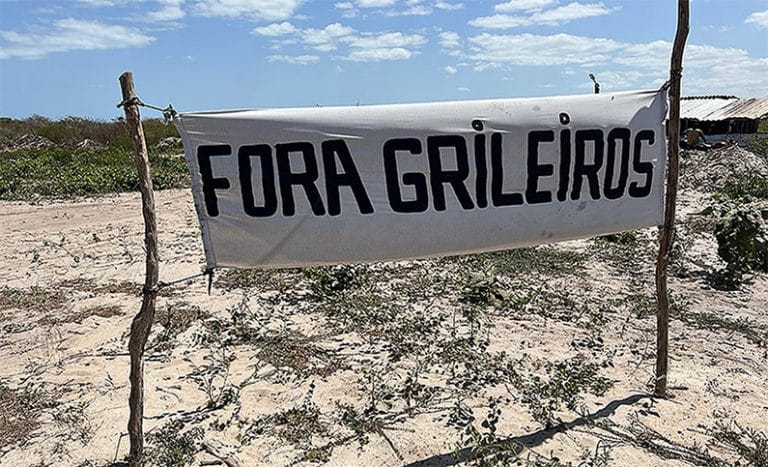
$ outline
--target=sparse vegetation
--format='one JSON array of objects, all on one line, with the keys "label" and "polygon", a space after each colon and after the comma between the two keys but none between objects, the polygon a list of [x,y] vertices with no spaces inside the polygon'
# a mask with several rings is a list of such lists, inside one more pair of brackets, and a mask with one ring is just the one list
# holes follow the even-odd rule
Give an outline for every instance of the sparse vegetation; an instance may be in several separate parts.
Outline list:
[{"label": "sparse vegetation", "polygon": [[55,406],[56,402],[50,396],[41,386],[30,383],[18,388],[12,388],[0,380],[0,447],[9,446],[24,442],[40,425],[39,418],[43,411]]},{"label": "sparse vegetation", "polygon": [[768,326],[749,318],[743,317],[732,318],[718,313],[706,312],[684,312],[676,316],[683,322],[698,329],[702,329],[715,332],[724,331],[730,335],[737,334],[742,336],[750,342],[759,346],[765,347],[768,343]]},{"label": "sparse vegetation", "polygon": [[[68,149],[56,147],[40,149],[24,149],[4,154],[0,158],[0,199],[9,200],[28,200],[41,197],[60,198],[123,192],[138,190],[138,179],[131,151],[120,148],[86,149]],[[159,189],[177,188],[189,185],[185,159],[173,154],[150,152],[150,160],[152,167],[154,188]]]},{"label": "sparse vegetation", "polygon": [[[132,145],[122,120],[109,122],[70,117],[55,121],[39,116],[33,116],[23,120],[0,119],[0,150],[11,148],[0,156],[0,200],[27,200],[39,198],[64,198],[138,190],[138,180],[133,160]],[[154,118],[143,122],[145,135],[149,149],[155,190],[188,186],[188,173],[183,158],[178,156],[182,149],[176,128]],[[40,138],[47,143],[14,148],[12,143],[26,136]]]},{"label": "sparse vegetation", "polygon": [[582,394],[589,393],[599,396],[603,395],[613,384],[610,380],[600,375],[600,368],[595,362],[585,362],[579,359],[573,359],[552,363],[545,363],[546,379],[534,374],[530,375],[521,382],[521,400],[528,408],[533,418],[548,429],[553,427],[560,422],[556,415],[559,410],[566,408],[574,412],[581,408]]},{"label": "sparse vegetation", "polygon": [[485,270],[495,274],[545,274],[557,276],[574,274],[582,269],[588,257],[582,253],[549,246],[539,246],[514,249],[468,256],[461,256],[447,259],[444,261],[464,263],[468,269]]},{"label": "sparse vegetation", "polygon": [[328,426],[322,419],[321,412],[312,399],[314,390],[314,384],[310,384],[309,390],[301,404],[273,414],[265,415],[254,420],[247,420],[240,423],[244,427],[244,431],[239,437],[240,443],[247,444],[257,437],[265,435],[273,435],[285,441],[306,452],[306,460],[313,461],[327,460],[327,455],[331,452],[332,448],[315,445],[312,440],[328,436]]},{"label": "sparse vegetation", "polygon": [[15,309],[27,311],[41,312],[49,310],[62,308],[66,301],[66,296],[61,290],[55,289],[45,289],[38,286],[34,286],[28,289],[21,289],[5,287],[0,288],[0,309]]},{"label": "sparse vegetation", "polygon": [[592,246],[592,251],[598,258],[602,259],[615,268],[630,274],[635,275],[640,274],[642,265],[646,265],[651,263],[653,256],[653,252],[648,247],[647,243],[640,240],[638,233],[634,230],[621,233],[602,236],[595,238]]},{"label": "sparse vegetation", "polygon": [[752,173],[736,177],[731,178],[726,181],[723,187],[718,193],[717,197],[729,199],[737,201],[768,200],[768,178],[758,173]]},{"label": "sparse vegetation", "polygon": [[747,150],[763,157],[768,158],[768,138],[765,137],[768,130],[766,127],[768,124],[765,123],[765,118],[761,122],[761,130],[757,135],[746,142],[745,146]]},{"label": "sparse vegetation", "polygon": [[314,295],[320,300],[341,296],[356,289],[359,289],[369,284],[368,272],[366,266],[359,266],[341,265],[339,266],[309,268],[303,271],[305,275],[310,281],[310,289]]},{"label": "sparse vegetation", "polygon": [[184,431],[184,424],[179,421],[171,421],[157,429],[148,433],[146,437],[148,448],[146,454],[146,459],[150,465],[169,467],[183,467],[192,463],[195,455],[200,449],[199,443],[203,436],[203,432],[199,427]]},{"label": "sparse vegetation", "polygon": [[153,337],[147,346],[147,351],[168,354],[175,346],[175,339],[178,335],[186,330],[196,322],[210,318],[210,315],[198,306],[183,302],[178,303],[168,304],[166,306],[157,308],[155,316],[155,325],[160,325],[162,330]]},{"label": "sparse vegetation", "polygon": [[455,416],[461,430],[460,440],[455,445],[453,455],[456,460],[463,461],[470,465],[481,467],[487,467],[509,465],[520,459],[520,454],[524,451],[524,447],[516,443],[505,440],[497,434],[497,425],[502,414],[498,401],[491,401],[487,414],[479,429],[475,425],[475,417],[465,408],[458,407]]},{"label": "sparse vegetation", "polygon": [[749,427],[743,427],[737,423],[732,421],[728,423],[719,420],[713,430],[713,437],[712,444],[719,444],[733,451],[738,454],[739,458],[735,465],[741,465],[743,460],[745,466],[761,466],[768,465],[768,436],[763,432],[757,429]]}]

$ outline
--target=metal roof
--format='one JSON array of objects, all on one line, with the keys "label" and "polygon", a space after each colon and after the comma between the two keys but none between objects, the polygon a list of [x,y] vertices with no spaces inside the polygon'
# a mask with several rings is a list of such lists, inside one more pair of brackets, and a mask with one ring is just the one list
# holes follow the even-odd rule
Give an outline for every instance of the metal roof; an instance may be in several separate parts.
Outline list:
[{"label": "metal roof", "polygon": [[768,116],[768,97],[743,99],[740,99],[734,96],[713,95],[709,96],[699,96],[685,97],[681,98],[681,118],[703,121],[712,121],[734,119],[759,119]]}]

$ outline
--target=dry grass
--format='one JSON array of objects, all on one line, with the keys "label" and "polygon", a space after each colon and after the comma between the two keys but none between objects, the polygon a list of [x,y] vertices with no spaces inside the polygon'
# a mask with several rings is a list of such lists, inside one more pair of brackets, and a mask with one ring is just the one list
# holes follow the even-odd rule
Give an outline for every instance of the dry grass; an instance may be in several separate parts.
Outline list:
[{"label": "dry grass", "polygon": [[45,288],[34,286],[27,289],[21,289],[5,287],[0,288],[0,309],[9,310],[17,310],[38,312],[57,311],[63,308],[67,301],[67,295],[61,290],[57,288]]},{"label": "dry grass", "polygon": [[0,447],[22,444],[29,439],[32,434],[40,425],[38,419],[45,409],[55,406],[56,402],[41,387],[30,384],[22,387],[12,389],[4,383],[0,381]]}]

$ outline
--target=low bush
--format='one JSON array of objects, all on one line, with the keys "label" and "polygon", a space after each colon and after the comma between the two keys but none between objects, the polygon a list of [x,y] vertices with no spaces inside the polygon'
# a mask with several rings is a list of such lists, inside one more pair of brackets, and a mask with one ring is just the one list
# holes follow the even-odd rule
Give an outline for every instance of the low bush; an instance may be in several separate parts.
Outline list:
[{"label": "low bush", "polygon": [[701,214],[708,219],[718,244],[718,255],[727,263],[726,267],[712,274],[713,285],[727,289],[737,288],[743,283],[745,274],[755,271],[768,272],[768,202],[768,178],[758,173],[732,175],[714,196],[710,205]]},{"label": "low bush", "polygon": [[765,219],[768,215],[768,211],[755,204],[734,204],[721,217],[715,228],[715,234],[718,244],[718,255],[728,263],[728,267],[735,272],[745,272],[751,270],[768,272],[768,227]]},{"label": "low bush", "polygon": [[[43,137],[62,147],[73,147],[85,140],[90,140],[104,146],[127,149],[133,148],[125,127],[125,122],[122,117],[109,121],[99,120],[70,116],[58,120],[54,120],[38,115],[34,115],[24,119],[16,119],[4,118],[0,119],[0,145],[4,145],[12,142],[24,135],[31,134]],[[178,137],[179,135],[174,125],[165,123],[159,119],[147,119],[142,121],[147,145],[151,147],[156,145],[162,140],[169,137]]]},{"label": "low bush", "polygon": [[760,199],[764,200],[768,199],[768,178],[759,174],[749,174],[739,177],[735,177],[726,181],[722,189],[719,191],[718,196],[727,198],[727,199],[748,201],[755,199]]},{"label": "low bush", "polygon": [[[139,183],[131,151],[113,148],[71,150],[73,149],[53,148],[19,150],[4,154],[0,158],[0,200],[27,200],[42,197],[62,198],[137,190]],[[174,155],[150,153],[154,189],[178,188],[188,186],[188,173],[184,159]]]}]

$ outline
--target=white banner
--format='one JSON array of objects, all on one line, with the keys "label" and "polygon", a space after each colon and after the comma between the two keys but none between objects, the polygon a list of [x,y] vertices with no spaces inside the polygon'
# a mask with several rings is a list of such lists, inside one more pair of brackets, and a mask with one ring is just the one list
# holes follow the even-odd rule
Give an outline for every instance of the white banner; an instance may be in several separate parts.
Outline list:
[{"label": "white banner", "polygon": [[176,121],[184,142],[209,267],[281,267],[388,260],[487,251],[572,239],[662,224],[666,140],[663,126],[666,110],[666,91],[644,91],[579,96],[347,107],[273,109],[185,113]]}]

